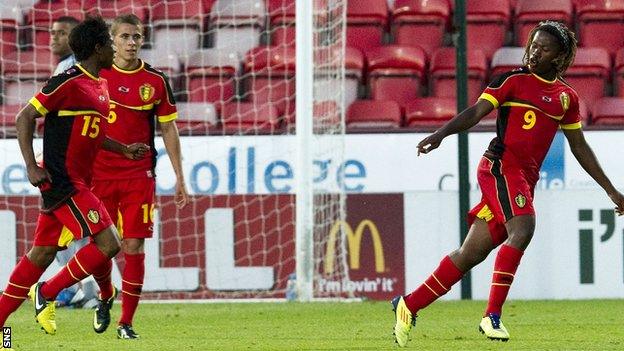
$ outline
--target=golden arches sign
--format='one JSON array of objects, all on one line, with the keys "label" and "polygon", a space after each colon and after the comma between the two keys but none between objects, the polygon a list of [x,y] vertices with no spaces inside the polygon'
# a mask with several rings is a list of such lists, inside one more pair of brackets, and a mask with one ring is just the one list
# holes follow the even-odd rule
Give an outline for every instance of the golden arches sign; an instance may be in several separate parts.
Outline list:
[{"label": "golden arches sign", "polygon": [[334,272],[337,235],[343,229],[346,233],[349,255],[350,253],[349,266],[352,269],[360,269],[361,243],[365,228],[369,230],[373,243],[375,262],[375,269],[377,273],[381,273],[385,271],[385,262],[383,246],[378,228],[372,220],[364,219],[358,225],[354,231],[348,222],[341,220],[335,222],[330,231],[326,251],[324,270],[325,274],[330,274]]}]

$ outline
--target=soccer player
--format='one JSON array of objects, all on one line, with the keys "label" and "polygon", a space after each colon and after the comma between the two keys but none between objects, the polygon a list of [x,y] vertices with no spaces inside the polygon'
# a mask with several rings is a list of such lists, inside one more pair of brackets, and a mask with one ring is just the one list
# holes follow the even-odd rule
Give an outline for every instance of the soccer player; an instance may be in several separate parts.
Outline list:
[{"label": "soccer player", "polygon": [[[176,177],[175,202],[178,207],[184,207],[188,200],[181,163],[179,134],[175,123],[177,116],[174,98],[166,76],[137,57],[144,41],[143,26],[139,18],[132,14],[118,16],[112,21],[111,32],[116,50],[113,68],[102,71],[102,76],[108,80],[111,103],[111,117],[108,122],[107,132],[110,137],[125,143],[145,143],[152,146],[149,156],[138,162],[132,162],[111,152],[103,150],[98,153],[94,166],[93,192],[101,199],[117,225],[122,237],[122,249],[125,263],[122,273],[122,294],[121,315],[118,321],[117,336],[122,339],[135,339],[140,336],[133,330],[133,318],[138,306],[144,279],[144,241],[153,235],[153,212],[155,204],[155,176],[156,154],[154,147],[155,119],[159,122],[164,143]],[[117,292],[111,283],[111,262],[107,261],[94,275],[100,288],[100,301],[94,313],[93,326],[95,332],[103,333],[110,324],[110,311]]]},{"label": "soccer player", "polygon": [[469,129],[495,108],[499,109],[497,123],[497,136],[493,139],[479,164],[477,177],[482,194],[482,201],[469,212],[470,230],[462,246],[442,259],[438,267],[424,283],[409,295],[396,297],[392,301],[395,312],[395,339],[399,346],[405,346],[418,312],[443,295],[473,267],[484,260],[491,251],[501,245],[496,257],[488,304],[478,329],[489,338],[497,340],[509,340],[509,333],[501,321],[502,309],[522,256],[532,237],[535,226],[535,213],[533,205],[534,190],[542,163],[557,131],[562,129],[573,154],[580,164],[605,191],[616,206],[615,210],[618,215],[624,214],[624,196],[616,190],[601,168],[592,150],[585,140],[582,132],[579,111],[579,99],[576,92],[561,77],[573,61],[577,47],[574,33],[560,22],[546,21],[538,24],[532,31],[527,42],[522,68],[511,71],[493,80],[473,106],[465,110],[417,145],[418,153],[426,154],[438,147],[445,137]]},{"label": "soccer player", "polygon": [[71,31],[79,22],[76,18],[69,16],[62,16],[54,21],[50,30],[50,47],[53,54],[59,57],[59,62],[53,74],[53,76],[63,72],[73,66],[76,62],[75,56],[74,56],[70,47],[68,38]]},{"label": "soccer player", "polygon": [[[110,260],[120,249],[117,231],[101,201],[93,195],[89,188],[92,175],[92,165],[98,148],[102,147],[123,154],[128,158],[139,159],[144,156],[149,147],[143,143],[126,146],[105,137],[106,119],[109,113],[109,100],[106,80],[97,77],[100,69],[111,66],[114,52],[107,25],[101,18],[89,18],[75,27],[69,38],[69,43],[79,62],[72,68],[50,79],[42,89],[17,115],[18,142],[26,165],[29,182],[40,189],[44,203],[35,230],[33,247],[17,264],[0,299],[0,324],[4,325],[9,315],[18,308],[28,295],[34,302],[36,319],[47,334],[55,334],[56,327],[54,298],[63,289],[76,283]],[[79,238],[92,237],[92,242],[77,252],[63,269],[46,282],[36,283],[59,249],[66,247],[74,237]],[[45,115],[43,163],[40,167],[35,160],[32,143],[35,119]]]}]

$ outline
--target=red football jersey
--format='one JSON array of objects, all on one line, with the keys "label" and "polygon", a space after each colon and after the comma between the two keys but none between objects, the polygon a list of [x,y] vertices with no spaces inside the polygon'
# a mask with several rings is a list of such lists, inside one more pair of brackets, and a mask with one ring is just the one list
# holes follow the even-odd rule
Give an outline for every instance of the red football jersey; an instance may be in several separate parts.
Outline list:
[{"label": "red football jersey", "polygon": [[100,75],[108,80],[111,108],[107,133],[108,137],[122,143],[127,144],[141,142],[151,146],[150,152],[144,159],[137,161],[128,159],[122,155],[103,150],[98,153],[94,166],[94,179],[105,180],[154,177],[154,171],[156,159],[156,152],[154,148],[155,118],[160,122],[169,122],[177,119],[177,112],[172,91],[165,74],[141,60],[139,68],[129,71],[121,69],[115,65],[110,69],[102,70]]},{"label": "red football jersey", "polygon": [[558,129],[576,129],[581,128],[579,109],[579,100],[576,92],[568,85],[559,79],[548,81],[530,73],[527,67],[504,74],[497,78],[485,89],[480,98],[490,101],[495,107],[499,109],[497,121],[497,135],[490,144],[485,156],[503,159],[505,164],[514,165],[522,169],[530,182],[535,184],[539,177],[539,170]]},{"label": "red football jersey", "polygon": [[45,117],[43,143],[43,165],[51,175],[52,184],[42,188],[42,195],[44,202],[43,210],[50,210],[60,205],[76,192],[77,187],[90,187],[92,172],[93,162],[105,135],[106,121],[109,114],[109,99],[107,83],[105,79],[94,77],[78,64],[63,73],[50,78],[42,90],[31,99],[30,103]]}]

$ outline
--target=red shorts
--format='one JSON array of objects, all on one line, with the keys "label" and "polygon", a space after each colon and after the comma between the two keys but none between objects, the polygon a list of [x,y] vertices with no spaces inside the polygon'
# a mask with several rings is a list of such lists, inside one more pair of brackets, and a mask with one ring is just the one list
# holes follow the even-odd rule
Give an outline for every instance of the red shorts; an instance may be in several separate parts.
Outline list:
[{"label": "red shorts", "polygon": [[514,216],[523,215],[535,215],[533,204],[533,193],[534,185],[529,182],[524,175],[522,170],[514,167],[506,167],[506,162],[502,160],[493,160],[483,157],[479,164],[477,174],[478,181],[482,194],[481,202],[468,212],[468,218],[470,225],[477,218],[484,219],[488,224],[493,241],[497,245],[503,242],[507,237],[507,232],[504,224]]},{"label": "red shorts", "polygon": [[118,230],[122,238],[150,238],[153,234],[153,217],[155,198],[155,180],[152,178],[148,179],[142,178],[134,178],[136,179],[114,180],[103,180],[93,181],[92,188],[93,193],[102,200],[112,219],[117,225]]},{"label": "red shorts", "polygon": [[65,248],[74,239],[79,239],[95,235],[99,233],[113,224],[109,215],[103,203],[89,190],[85,188],[78,188],[78,192],[71,197],[66,202],[49,213],[40,212],[35,232],[34,243],[35,246],[56,246],[60,248]]}]

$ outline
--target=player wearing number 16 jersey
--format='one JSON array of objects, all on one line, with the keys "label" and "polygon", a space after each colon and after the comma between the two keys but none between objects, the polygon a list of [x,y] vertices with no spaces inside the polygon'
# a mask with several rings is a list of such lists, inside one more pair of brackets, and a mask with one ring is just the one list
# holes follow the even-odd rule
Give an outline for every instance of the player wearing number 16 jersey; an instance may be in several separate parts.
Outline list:
[{"label": "player wearing number 16 jersey", "polygon": [[509,340],[509,333],[501,321],[502,309],[524,251],[532,238],[535,227],[535,211],[533,205],[533,195],[542,163],[558,130],[562,130],[573,154],[580,164],[606,192],[616,206],[615,210],[620,215],[624,213],[624,196],[616,190],[603,171],[582,133],[579,111],[579,100],[575,91],[563,81],[562,76],[574,59],[576,48],[576,37],[565,25],[557,22],[547,21],[538,24],[529,35],[522,68],[503,75],[492,82],[474,105],[462,112],[418,144],[418,153],[426,154],[438,147],[446,136],[469,129],[494,109],[498,109],[497,133],[480,162],[477,176],[482,195],[481,202],[469,212],[468,219],[471,224],[468,235],[461,247],[443,258],[438,267],[422,285],[406,296],[397,296],[392,302],[395,312],[395,341],[401,346],[405,346],[418,312],[443,295],[473,267],[484,260],[490,252],[500,245],[495,261],[488,304],[478,328],[491,340]]},{"label": "player wearing number 16 jersey", "polygon": [[[102,76],[108,79],[111,109],[107,125],[109,137],[125,143],[141,142],[152,146],[149,156],[138,162],[131,162],[113,153],[103,150],[97,156],[94,166],[93,192],[101,198],[120,232],[125,263],[122,273],[122,311],[118,323],[117,334],[120,339],[135,339],[140,336],[133,329],[133,319],[140,298],[144,277],[144,240],[151,237],[153,232],[153,214],[155,198],[155,177],[156,151],[154,145],[156,122],[160,124],[163,140],[176,177],[175,202],[181,208],[188,200],[181,164],[180,143],[175,121],[177,114],[174,98],[166,76],[137,57],[143,41],[143,25],[135,15],[122,15],[113,20],[111,32],[116,50],[115,62],[111,69],[102,71]],[[107,262],[94,276],[100,288],[100,301],[93,316],[93,328],[98,333],[104,332],[110,324],[110,310],[117,292],[110,282],[111,263]]]}]

